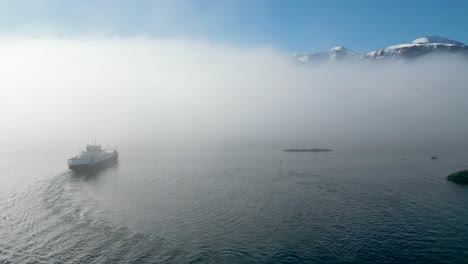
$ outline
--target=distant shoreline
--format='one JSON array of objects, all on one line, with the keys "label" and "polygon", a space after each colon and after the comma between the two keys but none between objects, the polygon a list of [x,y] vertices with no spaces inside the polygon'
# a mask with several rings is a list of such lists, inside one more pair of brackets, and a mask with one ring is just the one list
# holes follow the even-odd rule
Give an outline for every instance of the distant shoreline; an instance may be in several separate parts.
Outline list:
[{"label": "distant shoreline", "polygon": [[297,148],[293,148],[291,149],[286,149],[283,151],[288,152],[329,152],[334,150],[323,148],[313,148],[307,149]]}]

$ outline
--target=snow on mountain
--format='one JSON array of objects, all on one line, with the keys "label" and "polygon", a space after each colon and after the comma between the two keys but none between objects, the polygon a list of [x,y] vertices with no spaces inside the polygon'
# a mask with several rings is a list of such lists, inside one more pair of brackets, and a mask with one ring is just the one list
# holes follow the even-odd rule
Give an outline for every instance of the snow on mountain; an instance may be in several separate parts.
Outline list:
[{"label": "snow on mountain", "polygon": [[330,59],[331,60],[335,60],[345,58],[350,58],[355,59],[360,57],[362,55],[358,53],[344,47],[334,47],[328,51]]},{"label": "snow on mountain", "polygon": [[305,64],[313,63],[317,63],[331,61],[339,61],[351,59],[359,59],[362,55],[358,53],[344,47],[335,47],[331,49],[326,51],[313,53],[309,54],[306,53],[302,54],[294,54],[294,58],[298,61]]},{"label": "snow on mountain", "polygon": [[463,43],[456,41],[437,36],[429,36],[416,39],[410,43],[394,45],[378,50],[365,54],[365,58],[370,59],[382,59],[391,58],[395,59],[402,58],[414,58],[431,53],[450,52],[457,52],[468,53],[468,48]]},{"label": "snow on mountain", "polygon": [[335,47],[329,50],[321,52],[313,53],[295,54],[293,57],[297,62],[305,64],[342,61],[364,59],[370,60],[391,59],[410,59],[433,53],[452,53],[463,54],[468,57],[468,46],[460,42],[434,35],[417,38],[410,43],[406,43],[390,46],[385,48],[370,52],[364,55],[355,52],[344,47]]},{"label": "snow on mountain", "polygon": [[463,43],[456,41],[448,39],[438,36],[425,36],[427,37],[422,37],[414,40],[414,41],[410,42],[413,44],[427,44],[432,43],[451,44],[461,46],[465,46]]}]

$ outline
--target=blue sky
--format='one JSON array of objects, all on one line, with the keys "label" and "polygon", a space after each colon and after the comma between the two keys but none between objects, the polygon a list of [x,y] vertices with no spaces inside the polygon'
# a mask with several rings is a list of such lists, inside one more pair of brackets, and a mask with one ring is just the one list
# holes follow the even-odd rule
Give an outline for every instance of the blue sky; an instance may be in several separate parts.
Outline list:
[{"label": "blue sky", "polygon": [[435,34],[468,43],[468,1],[460,0],[435,1],[431,0],[410,1],[350,0],[329,0],[325,1],[303,0],[155,0],[36,0],[32,1],[18,0],[4,1],[0,0],[0,33],[5,34],[78,36],[87,35],[122,36],[145,35],[158,38],[165,37],[192,38],[244,46],[253,46],[266,45],[289,52],[316,51],[324,50],[334,46],[344,46],[360,52],[365,52],[391,45],[410,41],[418,37]]}]

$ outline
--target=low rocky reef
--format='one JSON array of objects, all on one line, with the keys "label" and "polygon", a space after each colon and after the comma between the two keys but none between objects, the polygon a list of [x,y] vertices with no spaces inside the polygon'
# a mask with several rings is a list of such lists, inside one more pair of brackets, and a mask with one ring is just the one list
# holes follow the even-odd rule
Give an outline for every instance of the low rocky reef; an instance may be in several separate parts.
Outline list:
[{"label": "low rocky reef", "polygon": [[468,184],[468,170],[462,170],[448,175],[447,180],[457,183],[464,184]]},{"label": "low rocky reef", "polygon": [[334,150],[322,148],[310,148],[306,149],[300,148],[293,148],[291,149],[286,149],[283,151],[288,152],[329,152]]}]

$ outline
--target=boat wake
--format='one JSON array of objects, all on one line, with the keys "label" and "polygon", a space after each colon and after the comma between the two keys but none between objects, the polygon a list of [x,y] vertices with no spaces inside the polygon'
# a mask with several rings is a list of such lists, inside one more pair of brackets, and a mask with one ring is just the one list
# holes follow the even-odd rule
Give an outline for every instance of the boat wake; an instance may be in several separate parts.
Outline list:
[{"label": "boat wake", "polygon": [[115,214],[102,205],[102,201],[93,189],[93,180],[98,174],[81,175],[68,171],[54,176],[49,179],[38,182],[28,188],[25,193],[15,193],[0,200],[0,263],[50,263],[54,262],[65,263],[75,262],[82,263],[102,262],[104,258],[109,260],[109,256],[113,256],[116,261],[130,261],[136,257],[130,250],[137,245],[143,246],[151,239],[153,248],[159,244],[154,237],[138,233],[117,222],[108,221]]}]

